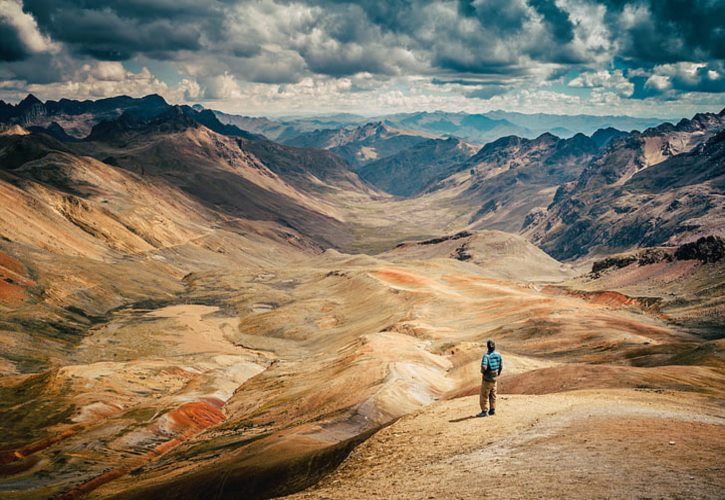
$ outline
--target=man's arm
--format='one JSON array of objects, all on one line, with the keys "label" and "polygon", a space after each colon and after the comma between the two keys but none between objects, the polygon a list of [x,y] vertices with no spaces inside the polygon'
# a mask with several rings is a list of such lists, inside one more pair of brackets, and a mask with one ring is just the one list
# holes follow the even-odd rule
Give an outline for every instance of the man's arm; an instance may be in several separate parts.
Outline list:
[{"label": "man's arm", "polygon": [[485,372],[488,367],[488,355],[486,354],[484,354],[481,364],[481,373],[484,374],[485,374]]},{"label": "man's arm", "polygon": [[499,355],[499,363],[498,376],[500,376],[502,372],[503,366],[503,360],[502,356]]}]

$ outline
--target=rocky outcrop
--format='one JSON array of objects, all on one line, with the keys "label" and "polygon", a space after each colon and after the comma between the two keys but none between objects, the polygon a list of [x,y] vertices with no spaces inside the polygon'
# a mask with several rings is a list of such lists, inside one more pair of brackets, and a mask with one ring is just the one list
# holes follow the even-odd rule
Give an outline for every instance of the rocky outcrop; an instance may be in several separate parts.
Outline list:
[{"label": "rocky outcrop", "polygon": [[675,258],[679,260],[698,260],[705,263],[710,263],[719,262],[725,259],[725,239],[718,236],[710,236],[701,238],[694,242],[688,243],[681,246],[675,251]]},{"label": "rocky outcrop", "polygon": [[697,260],[703,263],[716,263],[725,259],[725,239],[719,236],[707,236],[690,243],[686,243],[675,248],[648,248],[633,254],[611,256],[593,263],[591,271],[591,275],[598,275],[607,270],[627,267],[635,263],[640,266],[666,262],[693,260]]},{"label": "rocky outcrop", "polygon": [[625,267],[637,261],[637,257],[634,255],[628,255],[630,256],[614,257],[610,257],[593,263],[591,273],[595,274],[611,268],[620,268]]}]

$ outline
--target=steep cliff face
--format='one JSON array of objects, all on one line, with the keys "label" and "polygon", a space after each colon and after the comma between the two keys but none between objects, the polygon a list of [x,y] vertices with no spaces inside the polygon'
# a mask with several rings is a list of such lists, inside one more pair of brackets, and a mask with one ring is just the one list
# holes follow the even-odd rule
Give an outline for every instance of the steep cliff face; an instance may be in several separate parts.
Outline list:
[{"label": "steep cliff face", "polygon": [[725,152],[723,127],[725,119],[722,114],[697,115],[691,120],[684,120],[673,126],[668,124],[640,133],[634,133],[613,142],[583,170],[576,180],[561,186],[544,214],[539,214],[536,222],[524,228],[524,234],[547,252],[559,259],[572,259],[591,253],[603,253],[636,247],[683,243],[705,235],[721,233],[725,206],[722,195],[725,184]]}]

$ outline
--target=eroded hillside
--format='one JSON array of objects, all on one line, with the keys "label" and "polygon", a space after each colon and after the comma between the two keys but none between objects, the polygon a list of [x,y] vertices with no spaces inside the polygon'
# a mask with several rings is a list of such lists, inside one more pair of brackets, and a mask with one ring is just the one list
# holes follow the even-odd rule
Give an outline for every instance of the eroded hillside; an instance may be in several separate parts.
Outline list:
[{"label": "eroded hillside", "polygon": [[[588,170],[570,171],[577,159],[602,154],[604,142],[586,138],[505,141],[474,156],[475,163],[424,196],[401,200],[374,189],[331,152],[287,146],[224,129],[189,110],[167,106],[149,115],[105,110],[87,124],[88,138],[70,141],[14,125],[0,139],[0,491],[13,497],[130,498],[266,497],[303,491],[335,469],[355,446],[400,417],[355,452],[340,470],[304,496],[365,497],[374,493],[413,498],[442,495],[455,483],[472,481],[460,496],[473,497],[484,479],[473,481],[489,452],[508,464],[485,470],[496,476],[506,468],[519,486],[531,466],[549,478],[545,450],[595,472],[596,491],[613,478],[611,454],[625,446],[608,435],[616,430],[633,449],[627,466],[658,470],[651,458],[661,436],[648,430],[658,425],[689,437],[676,439],[679,454],[666,457],[676,479],[694,476],[686,488],[663,476],[656,492],[712,496],[723,476],[709,465],[723,445],[716,440],[695,451],[696,438],[719,434],[723,424],[722,287],[722,258],[697,257],[713,252],[693,248],[613,257],[615,264],[561,263],[520,236],[470,226],[477,194],[487,192],[490,180],[530,172],[530,188],[506,192],[535,203],[554,195],[543,172],[552,167],[566,179],[592,176]],[[700,182],[720,181],[718,157],[703,154],[719,144],[710,133],[687,151],[632,175],[623,185],[667,193],[684,185],[678,172],[698,172]],[[455,421],[474,413],[481,351],[487,337],[496,338],[507,363],[500,391],[505,395],[498,420]],[[539,496],[555,485],[553,480],[501,491]],[[40,121],[61,112],[28,101]],[[640,492],[641,479],[633,478],[614,493]],[[510,439],[500,446],[477,435],[488,432]],[[700,133],[691,123],[677,134]],[[556,202],[542,217],[554,217]],[[61,109],[68,120],[82,117]]]}]

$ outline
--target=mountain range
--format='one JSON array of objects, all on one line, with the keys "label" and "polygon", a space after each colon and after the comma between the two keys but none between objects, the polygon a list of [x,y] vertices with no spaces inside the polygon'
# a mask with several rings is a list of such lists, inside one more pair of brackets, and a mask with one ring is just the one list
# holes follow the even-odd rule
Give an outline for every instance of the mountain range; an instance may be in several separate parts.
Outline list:
[{"label": "mountain range", "polygon": [[442,136],[452,135],[472,143],[483,144],[508,135],[516,135],[527,138],[534,138],[546,132],[566,138],[582,133],[589,136],[599,129],[614,128],[626,131],[646,129],[661,124],[662,118],[641,118],[625,116],[530,114],[502,111],[498,110],[485,113],[472,114],[436,111],[432,112],[405,113],[368,117],[346,114],[340,114],[314,117],[290,117],[274,120],[262,117],[249,117],[233,115],[215,111],[221,122],[238,125],[240,128],[264,135],[273,140],[283,142],[293,140],[297,135],[310,132],[357,127],[370,123],[379,122],[396,129],[420,132]]},{"label": "mountain range", "polygon": [[[178,183],[183,171],[194,176],[194,189],[204,186],[213,205],[241,206],[233,213],[277,220],[320,237],[321,231],[329,235],[318,243],[335,245],[336,236],[354,230],[329,229],[320,221],[305,223],[298,209],[281,203],[273,212],[261,206],[269,204],[244,187],[245,197],[235,193],[238,182],[228,183],[220,173],[213,176],[219,180],[199,183],[200,166],[213,158],[231,163],[250,154],[281,180],[318,198],[321,192],[332,189],[366,194],[382,191],[400,197],[426,196],[430,206],[455,204],[464,214],[449,222],[462,227],[520,232],[559,259],[573,259],[601,250],[607,252],[642,246],[682,243],[695,236],[709,235],[719,227],[722,164],[717,137],[723,126],[723,114],[698,114],[692,119],[627,133],[612,127],[596,129],[590,136],[580,133],[564,138],[546,132],[532,139],[511,135],[497,139],[479,148],[461,140],[427,135],[418,128],[451,133],[452,114],[426,113],[389,116],[385,122],[371,122],[354,127],[330,128],[301,132],[283,143],[270,141],[262,135],[219,120],[216,113],[199,107],[171,106],[157,95],[138,99],[123,97],[81,102],[66,100],[41,102],[31,95],[15,106],[1,103],[0,114],[6,126],[17,125],[58,139],[65,147],[136,172],[153,172],[157,165],[176,164],[171,171]],[[636,185],[640,192],[662,182],[648,179],[681,164],[694,165],[693,169],[678,166],[679,177],[704,170],[691,180],[670,179],[666,193],[671,208],[662,212],[652,204],[642,214],[630,204],[657,195],[651,192],[634,196],[631,190]],[[456,125],[484,127],[494,123],[486,116],[457,114]],[[200,136],[212,130],[218,137],[200,153],[192,153],[204,143],[196,136],[190,144],[175,143],[182,137],[187,141],[190,129]],[[357,116],[341,115],[310,121],[336,125]],[[599,221],[610,226],[616,218],[617,231],[588,230]],[[553,116],[531,115],[532,125],[552,123]],[[176,132],[173,145],[155,139]],[[585,240],[573,236],[578,233],[602,236]],[[599,117],[608,123],[626,120],[621,117]],[[659,221],[646,229],[655,210]],[[528,115],[498,113],[519,120]],[[589,123],[581,116],[570,123]],[[192,157],[198,163],[181,168]],[[607,216],[605,205],[617,213]],[[390,123],[414,128],[393,128]],[[177,159],[180,151],[189,153]],[[76,135],[86,129],[85,137]]]},{"label": "mountain range", "polygon": [[[158,96],[43,102],[29,95],[17,105],[0,103],[0,453],[0,492],[23,497],[110,497],[169,498],[177,495],[266,498],[308,490],[299,495],[340,497],[361,481],[370,492],[419,497],[418,493],[384,475],[389,463],[400,477],[454,477],[450,463],[479,471],[481,451],[465,442],[493,429],[510,440],[485,444],[488,453],[533,453],[529,465],[547,477],[546,450],[583,456],[597,464],[614,448],[613,464],[640,459],[658,486],[673,481],[696,489],[661,490],[717,496],[719,471],[708,468],[721,455],[718,426],[724,379],[722,285],[725,279],[725,110],[652,126],[609,117],[571,118],[566,132],[558,129],[562,119],[544,115],[415,113],[373,119],[344,115],[288,120],[236,117],[197,107],[171,105]],[[495,337],[506,360],[499,417],[475,420],[482,350],[488,337]],[[400,448],[407,439],[428,443],[421,458]],[[603,485],[617,480],[609,466],[601,468]],[[659,468],[665,450],[672,450],[668,468]],[[696,455],[680,441],[699,443]],[[621,476],[630,491],[645,491]]]}]

